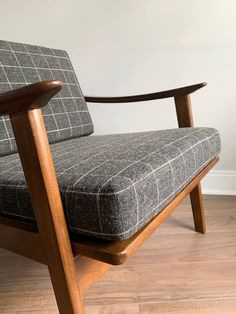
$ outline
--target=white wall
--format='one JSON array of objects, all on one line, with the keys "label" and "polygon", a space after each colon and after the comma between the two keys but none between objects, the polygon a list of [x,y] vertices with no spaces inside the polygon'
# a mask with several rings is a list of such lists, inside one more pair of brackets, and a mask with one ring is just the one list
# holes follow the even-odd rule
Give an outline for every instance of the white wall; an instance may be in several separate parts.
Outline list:
[{"label": "white wall", "polygon": [[[218,128],[222,136],[222,149],[221,161],[213,174],[209,176],[204,185],[206,192],[229,193],[236,193],[236,60],[236,0],[230,0],[121,0],[117,1],[107,0],[59,0],[55,1],[15,0],[7,1],[1,0],[0,39],[43,45],[68,50],[78,74],[84,94],[99,95],[120,95],[156,91],[206,81],[208,86],[192,95],[192,100],[196,126],[210,126]],[[140,104],[89,105],[95,124],[96,134],[149,130],[177,126],[172,99],[156,102],[148,102]]]}]

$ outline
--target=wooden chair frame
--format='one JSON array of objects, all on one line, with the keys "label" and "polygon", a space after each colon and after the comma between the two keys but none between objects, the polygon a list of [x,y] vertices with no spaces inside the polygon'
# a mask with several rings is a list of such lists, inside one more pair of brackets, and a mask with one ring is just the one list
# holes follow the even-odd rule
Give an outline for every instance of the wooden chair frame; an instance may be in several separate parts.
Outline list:
[{"label": "wooden chair frame", "polygon": [[[73,236],[69,235],[52,158],[45,128],[41,112],[41,108],[61,89],[62,83],[58,81],[43,81],[0,95],[0,115],[9,115],[13,129],[19,153],[27,182],[36,220],[37,225],[22,221],[0,216],[0,247],[47,265],[48,267],[59,310],[61,314],[84,313],[83,296],[91,285],[106,271],[113,265],[118,265],[124,263],[126,259],[132,255],[151,234],[171,213],[186,196],[190,193],[195,228],[197,232],[205,233],[204,209],[200,181],[216,163],[220,157],[214,159],[167,205],[163,211],[154,218],[144,227],[128,240],[118,241],[108,241],[96,239],[80,235]],[[150,94],[122,97],[84,97],[89,102],[114,103],[145,101],[170,97],[174,97],[179,127],[193,127],[193,121],[189,94],[206,85],[205,83],[199,84],[172,90]]]}]

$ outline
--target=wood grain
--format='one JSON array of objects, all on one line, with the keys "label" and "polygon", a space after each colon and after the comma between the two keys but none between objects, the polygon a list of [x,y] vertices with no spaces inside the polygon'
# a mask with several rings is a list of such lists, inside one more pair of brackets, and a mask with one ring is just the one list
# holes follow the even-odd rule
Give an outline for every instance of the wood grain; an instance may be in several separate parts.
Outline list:
[{"label": "wood grain", "polygon": [[[198,232],[205,234],[206,232],[206,227],[204,209],[204,204],[203,200],[201,187],[201,183],[199,182],[190,193],[191,204],[192,208],[193,216],[194,221],[195,231]],[[190,95],[179,95],[174,98],[175,102],[176,112],[177,116],[178,124],[180,128],[190,127],[194,127],[193,117],[192,110]]]},{"label": "wood grain", "polygon": [[[95,283],[85,295],[86,314],[120,313],[125,314],[147,313],[152,314],[166,314],[170,313],[185,314],[232,314],[236,313],[236,197],[231,196],[206,196],[205,200],[206,206],[206,216],[208,224],[208,233],[204,235],[197,233],[193,233],[191,206],[189,200],[185,200],[166,222],[161,225],[156,233],[151,236],[137,253],[122,266],[114,267],[107,272],[102,279]],[[32,261],[4,250],[0,250],[0,314],[14,313],[53,314],[58,313],[57,307],[48,271],[46,266]]]},{"label": "wood grain", "polygon": [[121,103],[136,102],[153,100],[157,99],[161,99],[178,96],[187,95],[194,92],[199,89],[207,85],[207,83],[203,82],[205,83],[194,84],[196,85],[187,86],[175,89],[164,91],[153,93],[137,95],[127,96],[111,97],[89,96],[85,96],[85,100],[88,102],[99,103]]},{"label": "wood grain", "polygon": [[183,128],[184,127],[194,127],[192,109],[191,104],[190,95],[181,95],[179,96],[175,96],[175,103],[177,118],[179,127]]},{"label": "wood grain", "polygon": [[195,228],[196,231],[205,234],[206,232],[205,212],[203,198],[202,193],[201,184],[199,181],[199,184],[191,191],[190,196],[191,203],[193,215],[194,222]]},{"label": "wood grain", "polygon": [[53,162],[43,119],[42,114],[40,109],[36,109],[10,116],[11,121],[18,149],[25,175],[36,220],[42,247],[46,256],[48,266],[58,305],[60,312],[64,314],[84,313],[82,300],[78,285],[76,281],[76,271],[70,241],[60,194]]},{"label": "wood grain", "polygon": [[42,246],[39,234],[34,232],[32,232],[11,226],[2,222],[7,220],[0,216],[0,244],[1,248],[4,248],[10,251],[42,263],[47,265],[47,258],[43,249]]},{"label": "wood grain", "polygon": [[19,112],[24,112],[28,110],[37,109],[41,108],[46,105],[51,98],[62,89],[62,81],[48,80],[46,81],[42,81],[35,83],[19,88],[10,91],[2,94],[0,94],[0,115],[6,115],[13,114]]},{"label": "wood grain", "polygon": [[236,307],[236,299],[216,300],[208,300],[186,301],[174,302],[170,303],[166,302],[160,303],[140,304],[140,314],[161,314],[165,313],[172,314],[234,314]]},{"label": "wood grain", "polygon": [[101,278],[104,273],[111,268],[111,265],[83,256],[78,256],[75,260],[75,264],[77,271],[77,282],[79,283],[81,294],[84,295],[88,290],[97,280]]}]

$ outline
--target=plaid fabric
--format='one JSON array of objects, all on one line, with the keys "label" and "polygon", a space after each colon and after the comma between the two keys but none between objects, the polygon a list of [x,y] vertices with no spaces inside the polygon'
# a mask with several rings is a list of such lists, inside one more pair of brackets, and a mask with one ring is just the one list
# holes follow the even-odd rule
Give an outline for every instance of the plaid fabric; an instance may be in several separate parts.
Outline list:
[{"label": "plaid fabric", "polygon": [[[63,81],[64,85],[62,89],[49,103],[49,105],[43,108],[43,114],[49,140],[50,143],[53,143],[72,138],[90,134],[93,132],[93,126],[89,112],[80,88],[79,84],[68,55],[65,51],[36,46],[4,41],[0,41],[0,94],[16,88],[42,80],[59,80]],[[0,156],[16,152],[16,145],[12,129],[10,124],[9,117],[0,117]]]},{"label": "plaid fabric", "polygon": [[[182,128],[169,130],[115,135],[82,137],[51,145],[57,175],[65,211],[70,231],[74,233],[81,233],[105,239],[125,239],[131,236],[159,212],[220,152],[220,140],[218,132],[214,129],[208,128]],[[28,219],[35,219],[29,198],[23,172],[18,154],[0,158],[0,212],[5,214]]]}]

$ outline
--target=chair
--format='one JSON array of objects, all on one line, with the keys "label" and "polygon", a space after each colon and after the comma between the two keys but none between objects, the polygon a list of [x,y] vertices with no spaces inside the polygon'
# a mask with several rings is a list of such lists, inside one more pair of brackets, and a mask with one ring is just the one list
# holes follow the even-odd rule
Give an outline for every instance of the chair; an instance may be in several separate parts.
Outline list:
[{"label": "chair", "polygon": [[[194,128],[189,94],[207,85],[204,83],[156,93],[121,97],[93,97],[83,96],[70,60],[65,51],[18,43],[0,41],[0,196],[0,247],[47,265],[50,275],[60,313],[84,313],[83,296],[92,284],[111,266],[124,263],[172,212],[185,197],[190,194],[195,230],[205,234],[204,209],[200,181],[217,162],[220,149],[220,138],[217,129],[201,127]],[[101,103],[120,103],[146,101],[174,97],[179,128],[175,129],[115,135],[92,136],[93,126],[86,102]]]}]

